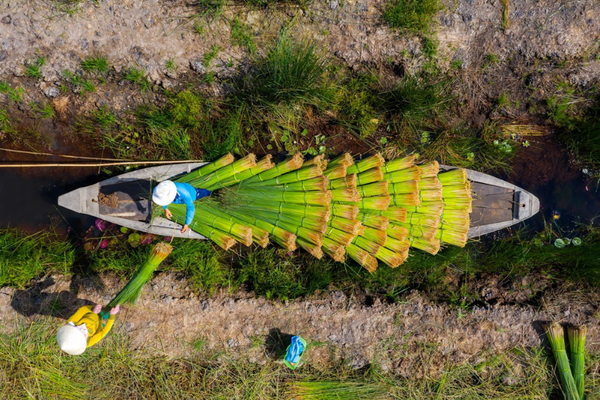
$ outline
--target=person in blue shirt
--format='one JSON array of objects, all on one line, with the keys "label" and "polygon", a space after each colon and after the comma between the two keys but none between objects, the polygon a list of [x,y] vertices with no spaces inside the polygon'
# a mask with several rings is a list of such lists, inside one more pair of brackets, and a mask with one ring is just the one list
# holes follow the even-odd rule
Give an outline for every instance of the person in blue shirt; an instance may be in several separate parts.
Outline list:
[{"label": "person in blue shirt", "polygon": [[159,183],[154,189],[152,199],[155,203],[161,206],[165,209],[165,214],[168,219],[172,219],[172,212],[166,207],[172,203],[186,205],[186,216],[184,225],[180,233],[186,233],[189,229],[189,225],[192,221],[195,213],[194,201],[210,195],[210,190],[195,188],[193,186],[187,183],[178,183],[167,180]]}]

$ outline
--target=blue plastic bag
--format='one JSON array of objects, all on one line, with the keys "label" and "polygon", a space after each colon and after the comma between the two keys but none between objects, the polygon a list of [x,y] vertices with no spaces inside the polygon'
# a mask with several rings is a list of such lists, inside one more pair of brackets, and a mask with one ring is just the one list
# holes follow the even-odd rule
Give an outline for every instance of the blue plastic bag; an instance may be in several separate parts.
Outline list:
[{"label": "blue plastic bag", "polygon": [[293,336],[291,340],[291,344],[288,346],[285,357],[284,362],[290,369],[295,369],[300,361],[306,347],[306,341],[298,336]]}]

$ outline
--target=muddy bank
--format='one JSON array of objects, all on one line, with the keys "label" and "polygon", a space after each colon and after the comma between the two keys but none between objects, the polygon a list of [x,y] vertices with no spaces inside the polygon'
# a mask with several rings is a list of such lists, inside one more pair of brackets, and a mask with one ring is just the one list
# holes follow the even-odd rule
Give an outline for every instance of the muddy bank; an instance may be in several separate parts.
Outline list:
[{"label": "muddy bank", "polygon": [[[571,293],[548,292],[541,301],[542,307],[513,305],[474,307],[470,312],[430,302],[417,292],[410,293],[401,303],[387,304],[376,298],[369,306],[359,296],[347,297],[341,290],[323,293],[304,300],[274,302],[242,292],[232,294],[222,293],[210,298],[196,297],[184,281],[171,274],[161,274],[145,287],[141,301],[134,307],[127,308],[120,315],[115,329],[129,336],[133,347],[178,356],[192,354],[194,342],[203,341],[203,348],[213,352],[222,351],[254,363],[263,363],[283,347],[281,343],[297,333],[313,344],[305,359],[306,363],[322,367],[342,361],[358,369],[376,362],[383,370],[409,377],[416,377],[440,373],[446,366],[469,362],[476,363],[488,356],[517,347],[534,347],[543,344],[541,323],[551,320],[576,324],[588,323],[588,352],[600,352],[600,297],[596,294],[578,295]],[[60,325],[78,307],[87,303],[107,303],[123,283],[107,275],[94,279],[68,279],[55,275],[28,292],[5,288],[0,290],[0,320],[5,329],[12,329],[16,320],[37,318],[41,315],[50,316]]]}]

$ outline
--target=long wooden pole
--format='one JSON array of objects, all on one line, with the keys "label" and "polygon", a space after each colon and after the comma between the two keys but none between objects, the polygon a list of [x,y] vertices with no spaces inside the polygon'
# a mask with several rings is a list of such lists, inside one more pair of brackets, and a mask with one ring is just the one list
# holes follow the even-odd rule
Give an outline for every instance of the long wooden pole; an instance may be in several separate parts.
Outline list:
[{"label": "long wooden pole", "polygon": [[195,163],[204,162],[201,160],[180,160],[172,161],[166,160],[164,161],[134,161],[120,162],[98,163],[56,163],[22,164],[0,164],[0,168],[29,168],[60,167],[66,167],[91,168],[126,165],[144,165],[167,164],[172,164]]},{"label": "long wooden pole", "polygon": [[78,156],[58,154],[42,152],[38,152],[21,150],[2,148],[0,148],[0,151],[10,152],[14,153],[27,154],[41,156],[52,156],[65,158],[80,159],[94,160],[109,161],[133,161],[130,159],[122,159],[108,158],[94,157]]}]

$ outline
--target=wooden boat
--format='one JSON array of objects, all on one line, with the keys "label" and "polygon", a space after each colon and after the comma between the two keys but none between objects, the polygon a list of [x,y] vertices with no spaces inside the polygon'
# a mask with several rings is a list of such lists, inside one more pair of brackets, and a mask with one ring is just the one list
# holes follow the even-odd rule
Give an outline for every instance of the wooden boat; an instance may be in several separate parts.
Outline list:
[{"label": "wooden boat", "polygon": [[[191,230],[182,235],[180,231],[182,226],[161,216],[152,216],[151,194],[154,183],[169,179],[173,179],[202,166],[205,163],[190,163],[186,164],[166,165],[141,169],[110,178],[96,184],[81,188],[60,196],[58,200],[59,205],[79,213],[86,214],[139,231],[165,236],[205,239],[205,237]],[[471,218],[471,226],[468,237],[473,238],[505,228],[523,221],[535,215],[539,210],[539,200],[532,194],[516,186],[492,176],[467,169],[469,179],[472,183],[473,199]],[[441,166],[447,170],[455,167]],[[115,203],[107,206],[107,202]]]},{"label": "wooden boat", "polygon": [[[470,215],[470,226],[468,238],[474,238],[509,227],[526,220],[538,212],[540,207],[539,198],[519,187],[484,173],[466,169],[468,178],[471,182],[472,194],[472,211]],[[445,170],[455,169],[455,167],[441,166]]]}]

